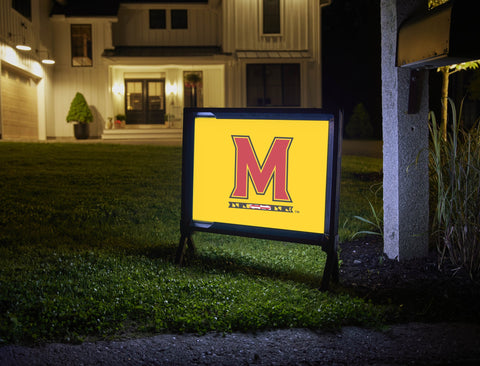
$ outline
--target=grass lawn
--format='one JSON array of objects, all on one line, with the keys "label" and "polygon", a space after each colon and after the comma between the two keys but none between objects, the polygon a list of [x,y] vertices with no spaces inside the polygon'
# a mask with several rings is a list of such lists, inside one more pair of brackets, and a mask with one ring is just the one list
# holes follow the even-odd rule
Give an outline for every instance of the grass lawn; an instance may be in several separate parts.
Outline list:
[{"label": "grass lawn", "polygon": [[[189,258],[185,267],[179,268],[173,262],[179,238],[181,163],[181,149],[176,147],[93,144],[34,144],[1,142],[0,150],[0,342],[67,341],[140,335],[162,332],[242,331],[292,327],[331,328],[346,324],[377,325],[384,321],[385,309],[346,295],[332,295],[318,291],[325,259],[320,247],[199,233],[194,236],[198,251],[197,256]],[[371,190],[372,184],[380,182],[381,159],[344,156],[342,166],[340,232],[341,240],[348,240],[353,233],[366,228],[353,215],[370,217],[369,200],[380,206]]]}]

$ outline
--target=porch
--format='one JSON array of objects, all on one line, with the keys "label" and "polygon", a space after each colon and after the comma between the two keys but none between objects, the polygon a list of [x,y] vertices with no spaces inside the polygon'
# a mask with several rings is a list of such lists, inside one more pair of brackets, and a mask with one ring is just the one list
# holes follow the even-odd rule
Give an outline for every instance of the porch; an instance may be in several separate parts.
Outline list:
[{"label": "porch", "polygon": [[132,141],[136,140],[145,141],[149,140],[156,141],[163,141],[178,142],[180,145],[182,141],[182,129],[177,127],[168,128],[163,126],[155,125],[126,125],[125,127],[119,128],[105,129],[101,136],[102,140],[132,140]]}]

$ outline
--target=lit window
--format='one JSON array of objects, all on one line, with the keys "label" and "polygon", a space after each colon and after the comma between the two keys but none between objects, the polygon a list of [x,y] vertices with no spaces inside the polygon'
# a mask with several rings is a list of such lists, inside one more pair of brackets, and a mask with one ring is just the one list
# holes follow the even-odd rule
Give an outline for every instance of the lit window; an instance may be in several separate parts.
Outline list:
[{"label": "lit window", "polygon": [[85,25],[71,24],[71,42],[72,62],[72,66],[78,67],[89,66],[93,66],[92,51],[92,29],[91,25]]}]

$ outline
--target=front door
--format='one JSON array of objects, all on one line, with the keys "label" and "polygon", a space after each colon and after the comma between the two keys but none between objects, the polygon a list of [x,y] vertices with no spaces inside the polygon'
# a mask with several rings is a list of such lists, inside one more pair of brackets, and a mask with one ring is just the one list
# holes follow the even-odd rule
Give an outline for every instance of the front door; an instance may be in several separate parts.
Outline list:
[{"label": "front door", "polygon": [[165,79],[125,79],[125,95],[126,117],[126,124],[165,124]]}]

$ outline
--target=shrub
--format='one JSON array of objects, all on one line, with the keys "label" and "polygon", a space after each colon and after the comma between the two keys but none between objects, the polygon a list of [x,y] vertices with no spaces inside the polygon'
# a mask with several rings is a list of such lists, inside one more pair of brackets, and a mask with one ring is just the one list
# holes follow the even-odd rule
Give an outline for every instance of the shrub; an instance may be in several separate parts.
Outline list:
[{"label": "shrub", "polygon": [[478,277],[480,273],[480,125],[476,124],[469,132],[461,129],[457,120],[455,107],[451,101],[453,125],[445,141],[442,137],[442,130],[437,124],[434,113],[430,112],[431,125],[430,126],[431,140],[430,155],[432,196],[436,204],[432,231],[436,237],[437,247],[441,255],[441,264],[447,256],[454,264],[465,269],[473,279]]},{"label": "shrub", "polygon": [[373,128],[370,120],[370,116],[363,103],[360,103],[355,106],[352,115],[345,129],[347,137],[351,138],[366,139],[371,138],[373,134]]},{"label": "shrub", "polygon": [[82,93],[77,92],[74,98],[71,103],[69,111],[66,120],[68,122],[89,123],[93,121],[93,116],[89,107]]}]

